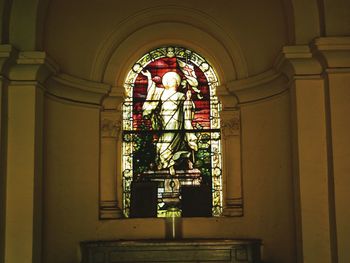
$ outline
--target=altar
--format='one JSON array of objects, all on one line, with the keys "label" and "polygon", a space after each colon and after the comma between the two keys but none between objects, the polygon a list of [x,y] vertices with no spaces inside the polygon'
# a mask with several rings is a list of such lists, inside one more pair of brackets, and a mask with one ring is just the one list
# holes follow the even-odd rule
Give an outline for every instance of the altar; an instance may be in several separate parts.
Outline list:
[{"label": "altar", "polygon": [[243,263],[256,263],[260,262],[260,253],[261,241],[257,239],[185,239],[181,240],[138,240],[128,241],[124,240],[110,241],[89,241],[81,242],[80,246],[81,250],[81,263],[124,263],[131,262],[135,263],[170,262],[179,263],[187,262],[192,263],[211,262],[232,263],[236,262]]}]

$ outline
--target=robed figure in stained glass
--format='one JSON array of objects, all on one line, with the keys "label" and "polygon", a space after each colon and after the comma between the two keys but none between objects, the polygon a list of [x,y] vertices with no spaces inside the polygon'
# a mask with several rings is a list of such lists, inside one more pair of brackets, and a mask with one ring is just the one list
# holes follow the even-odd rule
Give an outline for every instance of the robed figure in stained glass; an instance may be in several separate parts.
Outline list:
[{"label": "robed figure in stained glass", "polygon": [[[192,151],[198,151],[197,137],[195,133],[191,132],[195,106],[191,98],[192,94],[189,88],[185,94],[180,91],[181,78],[178,73],[170,71],[164,74],[162,78],[162,83],[164,88],[157,87],[149,71],[142,72],[142,74],[148,78],[147,96],[142,108],[143,112],[143,117],[151,119],[153,130],[162,131],[155,143],[156,147],[156,164],[158,169],[169,169],[171,175],[175,175],[175,170],[174,166],[180,162],[187,160],[188,168],[191,169],[193,164],[191,158],[193,158]],[[197,83],[196,77],[187,73],[187,81],[191,86],[195,87]]]},{"label": "robed figure in stained glass", "polygon": [[[219,116],[220,104],[216,95],[216,89],[218,81],[214,70],[206,60],[194,51],[179,47],[160,47],[145,54],[133,65],[125,81],[126,98],[123,107],[123,209],[126,216],[135,217],[145,217],[144,210],[150,212],[147,216],[165,217],[175,209],[183,216],[221,216],[222,206],[221,158],[220,133],[220,121]],[[143,209],[151,205],[152,209]],[[156,203],[156,212],[154,209]]]}]

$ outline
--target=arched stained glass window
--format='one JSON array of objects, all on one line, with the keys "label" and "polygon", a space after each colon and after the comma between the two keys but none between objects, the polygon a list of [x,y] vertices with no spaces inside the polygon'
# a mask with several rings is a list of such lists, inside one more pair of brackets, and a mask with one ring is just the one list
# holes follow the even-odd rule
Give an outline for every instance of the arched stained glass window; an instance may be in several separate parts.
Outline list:
[{"label": "arched stained glass window", "polygon": [[216,95],[218,80],[214,70],[204,58],[191,50],[180,47],[161,47],[147,53],[133,65],[127,76],[125,83],[126,98],[123,107],[123,151],[122,158],[123,180],[123,211],[126,217],[146,217],[150,216],[163,217],[170,211],[175,211],[183,216],[219,216],[222,212],[222,169],[220,136],[220,104]]}]

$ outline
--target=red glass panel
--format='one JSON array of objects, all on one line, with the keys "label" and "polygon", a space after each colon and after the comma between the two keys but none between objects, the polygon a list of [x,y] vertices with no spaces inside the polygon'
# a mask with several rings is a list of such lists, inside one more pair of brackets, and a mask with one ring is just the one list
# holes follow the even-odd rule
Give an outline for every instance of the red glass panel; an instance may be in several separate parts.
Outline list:
[{"label": "red glass panel", "polygon": [[[195,65],[191,64],[194,68],[198,83],[197,89],[200,90],[200,97],[187,83],[187,88],[180,92],[186,93],[188,88],[191,88],[192,98],[196,109],[192,124],[195,129],[197,128],[210,129],[210,94],[209,85],[205,75],[201,69]],[[142,117],[142,106],[146,98],[148,82],[147,78],[141,73],[139,73],[134,83],[133,92],[133,128],[137,130],[142,129],[150,129],[151,125],[150,120],[144,120]],[[178,73],[182,80],[187,80],[177,61],[177,58],[173,57],[174,58],[160,58],[148,64],[142,71],[150,71],[153,80],[158,88],[164,88],[162,84],[162,78],[164,74],[170,71]]]}]

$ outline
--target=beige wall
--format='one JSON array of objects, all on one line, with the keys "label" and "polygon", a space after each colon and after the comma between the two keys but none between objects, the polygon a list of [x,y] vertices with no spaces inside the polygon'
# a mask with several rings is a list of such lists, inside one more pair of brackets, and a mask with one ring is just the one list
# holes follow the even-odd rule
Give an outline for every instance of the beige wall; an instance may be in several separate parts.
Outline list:
[{"label": "beige wall", "polygon": [[77,252],[78,240],[92,239],[97,238],[90,233],[96,231],[97,219],[98,192],[99,136],[99,109],[72,105],[58,102],[46,97],[45,104],[45,119],[44,134],[45,138],[44,155],[44,219],[44,262],[72,262],[77,261]]},{"label": "beige wall", "polygon": [[264,236],[266,260],[269,262],[296,262],[295,243],[295,229],[293,213],[294,212],[292,175],[291,170],[291,140],[289,94],[284,94],[283,96],[274,98],[274,99],[242,107],[242,148],[243,170],[243,182],[245,209],[245,228],[242,233],[249,230],[254,231],[251,236]]}]

